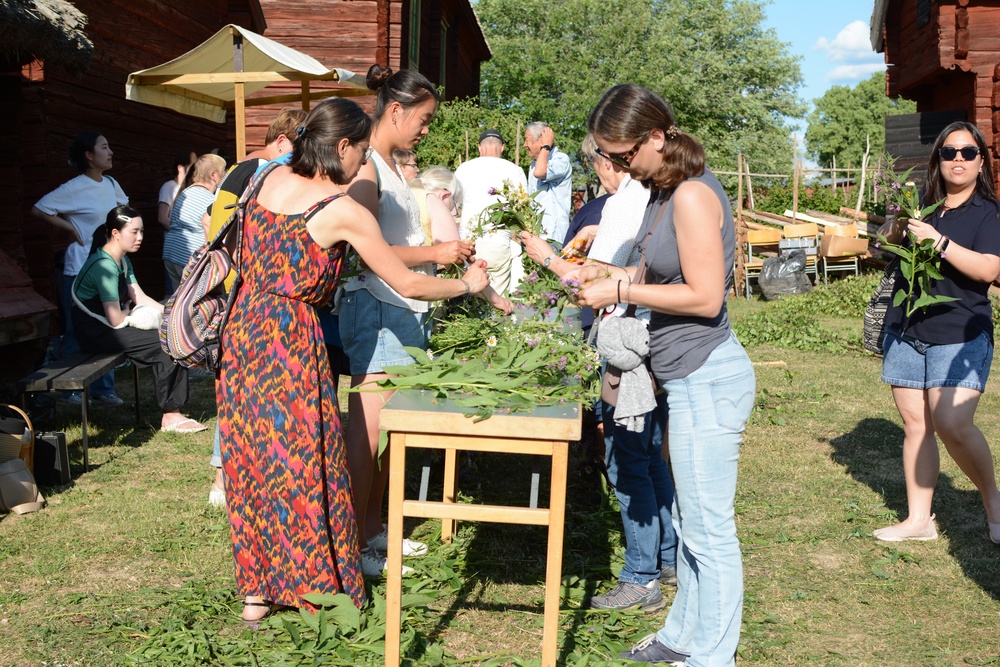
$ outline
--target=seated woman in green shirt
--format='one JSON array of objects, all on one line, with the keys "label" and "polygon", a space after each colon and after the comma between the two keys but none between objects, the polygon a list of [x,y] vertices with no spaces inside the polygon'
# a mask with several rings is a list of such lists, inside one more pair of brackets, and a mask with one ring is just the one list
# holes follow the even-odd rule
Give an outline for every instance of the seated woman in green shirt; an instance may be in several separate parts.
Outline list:
[{"label": "seated woman in green shirt", "polygon": [[138,251],[143,238],[143,222],[137,210],[121,204],[109,212],[105,223],[95,230],[90,254],[73,283],[72,290],[73,305],[71,313],[82,350],[96,352],[125,352],[135,364],[153,367],[156,400],[162,411],[161,431],[191,433],[205,430],[205,426],[181,413],[180,409],[188,400],[188,369],[178,366],[160,347],[157,325],[164,307],[145,294],[138,284],[127,254]]}]

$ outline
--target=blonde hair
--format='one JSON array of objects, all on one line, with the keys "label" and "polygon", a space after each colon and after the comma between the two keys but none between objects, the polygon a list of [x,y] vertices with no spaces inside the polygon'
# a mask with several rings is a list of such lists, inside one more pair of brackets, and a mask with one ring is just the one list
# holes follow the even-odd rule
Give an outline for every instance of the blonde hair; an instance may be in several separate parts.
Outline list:
[{"label": "blonde hair", "polygon": [[211,153],[200,156],[195,162],[191,169],[192,172],[191,183],[206,182],[211,180],[211,174],[214,170],[221,175],[225,175],[226,166],[226,162],[221,156]]},{"label": "blonde hair", "polygon": [[461,194],[459,185],[454,176],[454,172],[443,166],[436,165],[427,168],[421,172],[419,176],[411,180],[409,184],[411,188],[422,189],[431,194],[447,189],[452,193],[452,198],[457,204],[461,204]]}]

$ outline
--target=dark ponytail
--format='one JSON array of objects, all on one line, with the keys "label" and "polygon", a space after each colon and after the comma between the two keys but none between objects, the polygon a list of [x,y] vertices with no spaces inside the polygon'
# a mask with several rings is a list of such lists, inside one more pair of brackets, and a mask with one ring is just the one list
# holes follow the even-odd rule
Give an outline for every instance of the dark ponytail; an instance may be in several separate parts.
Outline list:
[{"label": "dark ponytail", "polygon": [[68,163],[82,173],[89,167],[89,162],[86,156],[87,152],[93,152],[99,138],[103,135],[99,132],[92,130],[88,130],[79,133],[75,138],[71,146],[68,151]]},{"label": "dark ponytail", "polygon": [[90,250],[90,254],[94,254],[110,240],[112,230],[122,231],[129,222],[134,218],[141,217],[139,212],[135,209],[127,205],[119,205],[114,208],[108,213],[105,223],[96,228],[92,237]]},{"label": "dark ponytail", "polygon": [[375,64],[370,67],[366,77],[366,84],[368,88],[378,93],[374,114],[376,120],[381,119],[387,107],[394,102],[398,102],[403,108],[408,110],[421,104],[430,98],[439,103],[440,97],[432,82],[422,74],[414,70],[403,70],[393,73],[393,69]]}]

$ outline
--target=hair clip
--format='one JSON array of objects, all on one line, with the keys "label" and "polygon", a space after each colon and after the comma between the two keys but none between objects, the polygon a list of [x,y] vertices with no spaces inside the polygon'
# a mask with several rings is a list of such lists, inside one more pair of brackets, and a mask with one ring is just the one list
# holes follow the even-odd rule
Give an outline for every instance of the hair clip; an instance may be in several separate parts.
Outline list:
[{"label": "hair clip", "polygon": [[670,139],[676,138],[679,133],[679,130],[676,125],[672,125],[668,127],[665,133]]},{"label": "hair clip", "polygon": [[305,126],[298,126],[295,131],[298,138],[302,138],[308,133],[309,129]]},{"label": "hair clip", "polygon": [[116,218],[120,223],[125,224],[127,224],[133,219],[129,216],[121,214],[120,214],[116,216]]}]

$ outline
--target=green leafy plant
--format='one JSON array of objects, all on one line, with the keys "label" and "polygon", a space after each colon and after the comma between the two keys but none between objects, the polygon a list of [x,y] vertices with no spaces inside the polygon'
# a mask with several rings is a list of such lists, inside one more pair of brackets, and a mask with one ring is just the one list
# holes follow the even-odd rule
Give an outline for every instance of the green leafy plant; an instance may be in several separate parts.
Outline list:
[{"label": "green leafy plant", "polygon": [[[924,312],[933,305],[957,300],[956,297],[931,294],[932,280],[942,279],[941,266],[942,253],[937,250],[933,239],[918,240],[914,233],[907,231],[909,245],[890,244],[882,234],[875,246],[900,257],[900,269],[907,285],[893,294],[893,306],[905,305],[905,314],[907,318],[918,310]],[[943,203],[944,199],[925,207],[920,208],[920,195],[915,183],[909,179],[913,167],[900,176],[893,171],[893,159],[885,155],[881,160],[875,178],[876,192],[885,195],[887,216],[895,214],[904,219],[922,220],[932,213]]]},{"label": "green leafy plant", "polygon": [[531,320],[495,322],[484,328],[484,320],[460,314],[442,323],[432,343],[447,346],[427,351],[416,348],[404,348],[417,362],[408,366],[386,367],[385,371],[394,377],[379,382],[382,388],[431,390],[438,399],[450,398],[478,421],[488,418],[496,412],[530,411],[539,406],[578,402],[588,405],[598,396],[600,388],[600,361],[596,350],[583,342],[578,334],[564,331],[559,323]]}]

